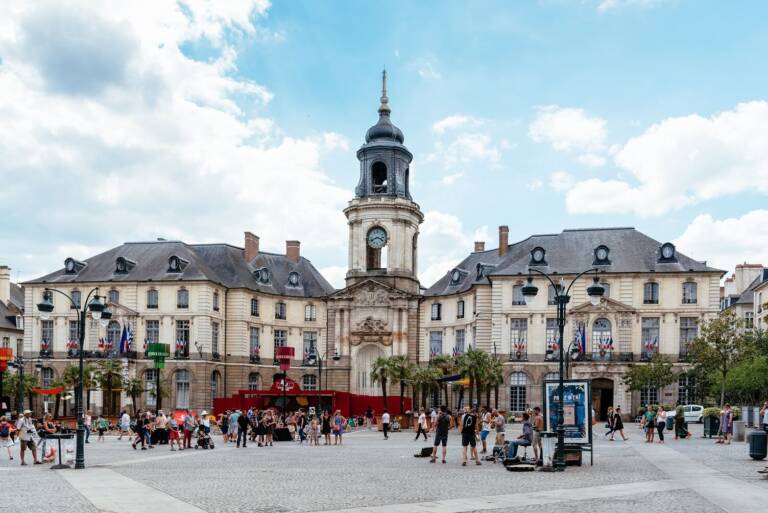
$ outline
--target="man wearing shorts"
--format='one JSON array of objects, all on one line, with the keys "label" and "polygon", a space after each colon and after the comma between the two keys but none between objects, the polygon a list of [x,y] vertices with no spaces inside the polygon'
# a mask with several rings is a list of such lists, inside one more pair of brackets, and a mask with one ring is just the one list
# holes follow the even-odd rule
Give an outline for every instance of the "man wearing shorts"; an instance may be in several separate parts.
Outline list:
[{"label": "man wearing shorts", "polygon": [[462,466],[466,466],[467,462],[467,447],[471,446],[471,457],[476,461],[476,465],[481,465],[478,456],[476,444],[476,435],[478,424],[478,416],[476,410],[470,411],[469,406],[464,406],[464,413],[461,419],[461,427],[463,454]]},{"label": "man wearing shorts", "polygon": [[32,453],[34,464],[41,464],[37,457],[37,447],[34,441],[33,436],[35,432],[35,425],[34,421],[31,417],[31,410],[25,410],[22,417],[16,422],[16,428],[19,434],[20,446],[20,455],[21,465],[27,465],[25,461],[25,451],[28,447]]},{"label": "man wearing shorts", "polygon": [[544,429],[544,418],[541,412],[541,408],[537,406],[533,409],[534,413],[532,421],[532,427],[533,431],[532,435],[533,439],[532,443],[533,447],[534,458],[537,462],[543,459],[543,454],[541,437],[541,433]]},{"label": "man wearing shorts", "polygon": [[447,410],[445,405],[440,405],[440,412],[434,424],[435,438],[432,454],[430,461],[431,463],[435,463],[437,455],[438,446],[442,443],[442,463],[446,464],[447,442],[448,433],[451,426],[451,417]]},{"label": "man wearing shorts", "polygon": [[486,455],[487,451],[487,447],[486,440],[490,432],[491,415],[486,406],[481,407],[481,413],[480,417],[481,421],[481,429],[480,434],[482,445],[482,449],[481,453]]}]

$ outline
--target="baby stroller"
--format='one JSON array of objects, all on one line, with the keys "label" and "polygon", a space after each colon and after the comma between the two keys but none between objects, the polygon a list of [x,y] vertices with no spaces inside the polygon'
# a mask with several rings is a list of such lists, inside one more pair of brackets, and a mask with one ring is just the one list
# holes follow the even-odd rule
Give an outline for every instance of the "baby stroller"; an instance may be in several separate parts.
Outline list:
[{"label": "baby stroller", "polygon": [[212,438],[209,433],[205,429],[197,428],[197,441],[194,449],[202,448],[203,449],[214,449],[215,445]]}]

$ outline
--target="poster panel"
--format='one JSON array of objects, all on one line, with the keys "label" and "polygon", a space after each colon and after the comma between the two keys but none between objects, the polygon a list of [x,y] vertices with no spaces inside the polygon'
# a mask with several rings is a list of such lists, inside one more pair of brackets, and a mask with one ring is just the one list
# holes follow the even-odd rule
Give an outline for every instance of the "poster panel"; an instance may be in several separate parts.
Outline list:
[{"label": "poster panel", "polygon": [[[566,444],[580,444],[591,443],[592,437],[592,426],[590,396],[590,380],[564,380],[564,392],[563,413]],[[557,425],[557,407],[559,399],[559,381],[549,381],[544,382],[544,411],[546,430],[555,432]]]}]

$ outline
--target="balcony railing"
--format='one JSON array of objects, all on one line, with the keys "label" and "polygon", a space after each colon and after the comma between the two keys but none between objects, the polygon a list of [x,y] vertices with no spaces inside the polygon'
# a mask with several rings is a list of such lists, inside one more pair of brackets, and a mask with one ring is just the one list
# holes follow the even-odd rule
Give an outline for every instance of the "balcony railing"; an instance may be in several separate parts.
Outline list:
[{"label": "balcony railing", "polygon": [[641,361],[646,362],[651,361],[653,357],[658,351],[657,349],[654,349],[650,350],[644,350],[641,352],[640,359]]},{"label": "balcony railing", "polygon": [[174,351],[174,358],[177,359],[189,359],[189,349],[190,348],[186,347],[183,349],[178,349]]},{"label": "balcony railing", "polygon": [[256,355],[251,355],[249,360],[251,364],[252,363],[257,363],[255,364],[261,363],[261,361],[260,356]]},{"label": "balcony railing", "polygon": [[610,350],[602,350],[598,351],[595,351],[590,354],[591,361],[598,362],[609,362],[615,360],[615,353]]},{"label": "balcony railing", "polygon": [[509,355],[509,361],[528,361],[527,349],[521,349],[515,350],[513,349]]},{"label": "balcony railing", "polygon": [[317,365],[317,361],[316,359],[304,358],[302,361],[302,366],[315,366]]},{"label": "balcony railing", "polygon": [[48,349],[41,349],[39,352],[39,357],[48,359],[53,357],[53,353],[52,350]]}]

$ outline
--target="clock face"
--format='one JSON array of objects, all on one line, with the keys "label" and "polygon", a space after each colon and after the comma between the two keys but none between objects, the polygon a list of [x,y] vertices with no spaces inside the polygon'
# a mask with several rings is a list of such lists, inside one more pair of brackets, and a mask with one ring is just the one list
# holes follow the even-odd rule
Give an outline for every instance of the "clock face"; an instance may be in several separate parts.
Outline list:
[{"label": "clock face", "polygon": [[534,261],[539,262],[543,260],[544,258],[544,251],[540,248],[536,248],[533,253],[533,257]]},{"label": "clock face", "polygon": [[662,249],[662,256],[665,258],[672,258],[674,251],[673,247],[670,245],[665,245]]},{"label": "clock face", "polygon": [[375,249],[379,249],[386,245],[387,241],[387,235],[384,229],[380,227],[376,227],[371,229],[368,233],[367,240],[369,246]]},{"label": "clock face", "polygon": [[454,283],[460,282],[461,274],[458,270],[454,270],[452,273],[451,278]]},{"label": "clock face", "polygon": [[74,269],[74,261],[71,259],[67,259],[65,263],[66,270],[70,272],[72,272]]},{"label": "clock face", "polygon": [[604,260],[607,258],[608,252],[606,249],[601,247],[597,249],[597,251],[596,255],[599,261],[600,260]]}]

